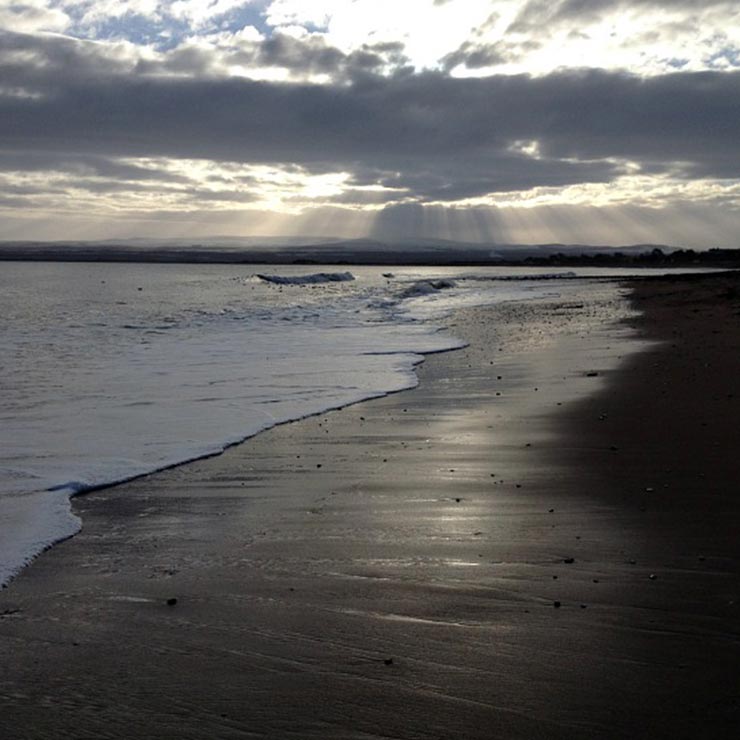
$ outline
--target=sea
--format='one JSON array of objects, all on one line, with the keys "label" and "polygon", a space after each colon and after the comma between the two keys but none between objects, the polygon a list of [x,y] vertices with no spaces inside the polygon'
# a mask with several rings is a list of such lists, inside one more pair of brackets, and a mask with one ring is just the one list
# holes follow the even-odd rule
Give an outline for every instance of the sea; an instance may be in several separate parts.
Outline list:
[{"label": "sea", "polygon": [[572,294],[576,282],[584,286],[592,275],[619,277],[629,271],[545,270],[533,268],[409,268],[6,262],[0,264],[0,584],[4,585],[41,551],[75,534],[82,525],[69,506],[71,496],[216,453],[273,426],[416,386],[415,368],[427,354],[458,349],[463,344],[444,323],[454,309]]}]

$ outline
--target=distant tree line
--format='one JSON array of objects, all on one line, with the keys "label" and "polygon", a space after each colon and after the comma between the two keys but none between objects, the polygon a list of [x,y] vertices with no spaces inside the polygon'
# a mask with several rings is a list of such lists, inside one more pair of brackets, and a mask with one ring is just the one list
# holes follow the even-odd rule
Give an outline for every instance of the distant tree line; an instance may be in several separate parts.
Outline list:
[{"label": "distant tree line", "polygon": [[710,267],[727,267],[736,268],[740,267],[740,250],[715,248],[705,251],[698,251],[691,249],[682,249],[666,252],[659,248],[641,253],[607,252],[572,254],[567,254],[560,252],[544,257],[529,257],[524,260],[525,264],[535,266],[608,266],[619,267],[624,266],[667,267],[705,266]]}]

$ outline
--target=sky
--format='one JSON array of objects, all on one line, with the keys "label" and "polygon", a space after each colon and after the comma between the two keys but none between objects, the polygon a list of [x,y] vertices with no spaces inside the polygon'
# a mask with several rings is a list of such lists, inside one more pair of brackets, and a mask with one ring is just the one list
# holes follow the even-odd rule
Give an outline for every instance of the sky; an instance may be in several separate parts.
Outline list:
[{"label": "sky", "polygon": [[210,235],[367,237],[385,240],[432,238],[501,243],[667,244],[686,247],[740,247],[740,2],[736,0],[85,0],[0,0],[0,240],[67,240],[141,237],[196,239]]}]

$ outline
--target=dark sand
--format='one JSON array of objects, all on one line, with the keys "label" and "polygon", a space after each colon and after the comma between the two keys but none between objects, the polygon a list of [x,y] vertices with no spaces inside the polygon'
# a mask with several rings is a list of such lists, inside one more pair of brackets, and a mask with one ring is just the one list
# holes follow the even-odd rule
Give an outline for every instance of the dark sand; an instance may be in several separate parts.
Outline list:
[{"label": "dark sand", "polygon": [[426,360],[418,389],[275,429],[225,454],[80,498],[74,506],[85,522],[82,534],[44,554],[0,595],[0,738],[735,738],[740,724],[740,536],[740,455],[737,451],[740,397],[740,280],[731,276],[640,282],[633,303],[647,313],[636,324],[650,343],[613,370],[620,352],[637,347],[605,320],[614,307],[605,300],[460,313],[454,331],[472,341],[470,349]]}]

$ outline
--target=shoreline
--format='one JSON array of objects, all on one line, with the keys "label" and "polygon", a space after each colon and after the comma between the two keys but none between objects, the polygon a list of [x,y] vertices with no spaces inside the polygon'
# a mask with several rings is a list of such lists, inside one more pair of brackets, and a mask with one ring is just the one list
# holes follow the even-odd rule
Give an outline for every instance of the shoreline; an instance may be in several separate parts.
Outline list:
[{"label": "shoreline", "polygon": [[168,463],[145,472],[135,473],[117,480],[96,484],[81,488],[62,484],[46,489],[29,492],[31,495],[62,492],[68,496],[70,516],[81,523],[76,531],[44,544],[35,554],[28,557],[16,570],[11,572],[4,580],[0,580],[0,591],[10,587],[14,580],[18,577],[40,557],[57,546],[75,537],[81,531],[83,524],[75,511],[75,500],[88,495],[113,489],[143,480],[159,474],[221,456],[233,448],[238,448],[264,433],[276,427],[297,423],[343,410],[352,406],[381,398],[385,398],[412,390],[418,386],[417,369],[425,362],[427,357],[458,351],[465,347],[452,347],[420,353],[406,353],[419,355],[420,359],[413,364],[413,371],[417,378],[417,384],[389,391],[357,401],[351,401],[345,404],[331,407],[294,419],[280,421],[235,441],[225,443],[220,449],[175,462]]},{"label": "shoreline", "polygon": [[[729,549],[722,570],[719,543],[694,572],[667,567],[664,548],[645,546],[655,525],[668,535],[673,519],[645,521],[644,490],[622,489],[628,479],[643,480],[649,462],[630,451],[630,466],[622,463],[637,418],[625,412],[626,377],[646,381],[640,368],[666,349],[654,343],[611,371],[621,347],[614,332],[579,343],[594,354],[578,355],[570,345],[539,357],[539,368],[521,361],[499,364],[488,311],[473,309],[464,314],[478,340],[467,349],[426,359],[418,388],[275,428],[221,455],[74,499],[86,522],[83,532],[39,559],[0,594],[0,651],[9,674],[0,684],[0,724],[17,737],[296,737],[626,737],[650,726],[650,737],[722,737],[730,719],[725,705],[715,709],[708,734],[681,734],[693,719],[686,711],[736,675],[737,650],[729,639],[732,614],[716,615],[716,603],[697,611],[701,592],[726,594],[736,573]],[[580,310],[567,307],[539,319],[508,307],[508,343],[544,341],[553,324],[573,321],[578,335]],[[633,292],[648,304],[661,289],[637,285]],[[684,679],[665,681],[679,653]],[[594,394],[575,400],[584,383],[599,386]],[[559,377],[572,364],[571,395]],[[655,438],[655,425],[640,423],[646,440]],[[722,515],[735,509],[728,489]],[[659,334],[637,321],[652,343]],[[526,380],[508,387],[507,373]],[[517,333],[517,321],[527,320],[527,333]],[[732,486],[734,467],[722,473]]]}]

